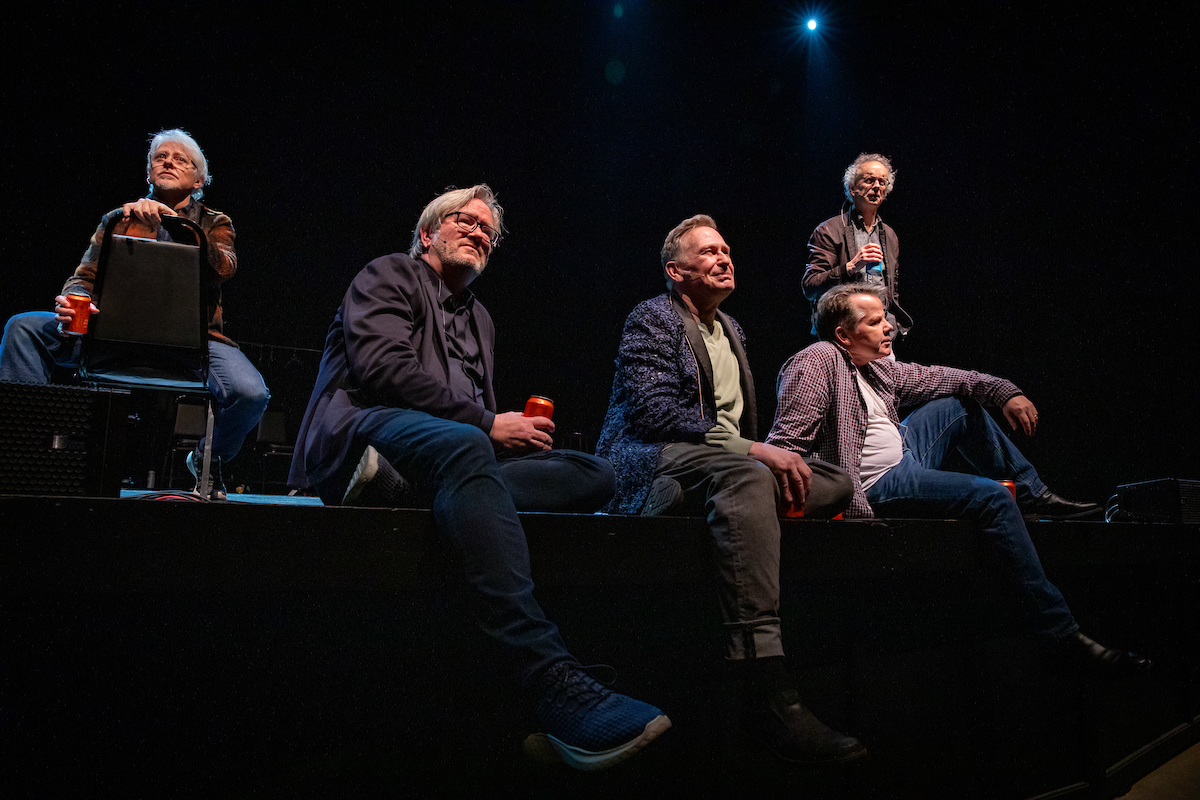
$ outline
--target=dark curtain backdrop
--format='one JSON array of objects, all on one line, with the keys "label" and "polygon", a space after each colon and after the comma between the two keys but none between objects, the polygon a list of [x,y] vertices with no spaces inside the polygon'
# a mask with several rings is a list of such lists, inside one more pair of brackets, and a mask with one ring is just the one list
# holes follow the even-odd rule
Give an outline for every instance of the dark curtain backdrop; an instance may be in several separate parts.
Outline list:
[{"label": "dark curtain backdrop", "polygon": [[878,150],[894,158],[899,181],[882,214],[901,236],[901,295],[918,326],[898,351],[903,359],[982,369],[1014,379],[1040,408],[1043,430],[1024,446],[1053,488],[1072,497],[1104,499],[1118,483],[1171,476],[1198,479],[1195,202],[1197,125],[1190,53],[1198,11],[1179,16],[1151,3],[1133,10],[1088,4],[931,3],[826,2],[817,39],[799,32],[805,8],[793,3],[635,2],[448,2],[370,12],[336,1],[305,12],[298,5],[201,3],[24,4],[6,13],[3,86],[0,316],[49,305],[103,211],[143,194],[146,135],[163,127],[186,127],[204,146],[214,178],[205,201],[231,214],[238,229],[241,270],[225,291],[228,332],[237,340],[317,348],[350,278],[372,257],[406,248],[419,210],[440,188],[486,181],[499,192],[511,233],[473,288],[498,321],[498,397],[511,409],[533,392],[555,397],[563,425],[595,435],[605,410],[621,323],[634,304],[661,291],[657,253],[667,229],[694,212],[712,213],[733,249],[739,288],[724,307],[746,327],[764,418],[771,419],[775,373],[787,355],[811,342],[800,284],[809,233],[842,207],[840,173],[859,151]]}]

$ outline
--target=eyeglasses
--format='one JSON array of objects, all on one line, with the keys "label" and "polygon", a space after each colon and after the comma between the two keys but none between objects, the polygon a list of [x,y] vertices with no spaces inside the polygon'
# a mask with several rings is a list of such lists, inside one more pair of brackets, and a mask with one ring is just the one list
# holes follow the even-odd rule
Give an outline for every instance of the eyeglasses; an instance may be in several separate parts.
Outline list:
[{"label": "eyeglasses", "polygon": [[454,217],[454,223],[459,230],[464,233],[470,233],[479,228],[488,237],[491,246],[495,247],[502,239],[501,233],[495,228],[478,220],[473,216],[465,212],[450,212],[446,217]]},{"label": "eyeglasses", "polygon": [[183,155],[175,153],[158,152],[152,157],[152,162],[156,164],[164,164],[168,161],[177,166],[189,168],[194,167],[193,162]]}]

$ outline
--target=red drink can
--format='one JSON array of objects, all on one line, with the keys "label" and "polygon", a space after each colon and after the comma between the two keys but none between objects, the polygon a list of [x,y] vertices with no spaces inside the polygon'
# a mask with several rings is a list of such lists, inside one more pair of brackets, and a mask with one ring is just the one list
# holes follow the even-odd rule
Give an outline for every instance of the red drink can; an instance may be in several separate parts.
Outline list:
[{"label": "red drink can", "polygon": [[86,295],[72,293],[65,296],[67,303],[75,312],[71,323],[63,328],[63,332],[72,335],[82,335],[87,332],[90,316],[90,310],[91,298]]},{"label": "red drink can", "polygon": [[548,419],[552,418],[554,406],[553,401],[549,398],[543,396],[533,395],[527,400],[524,410],[523,415],[527,417],[535,417],[540,416]]},{"label": "red drink can", "polygon": [[1007,480],[997,481],[1007,488],[1012,496],[1013,500],[1016,501],[1017,499],[1017,493],[1016,486],[1015,482]]}]

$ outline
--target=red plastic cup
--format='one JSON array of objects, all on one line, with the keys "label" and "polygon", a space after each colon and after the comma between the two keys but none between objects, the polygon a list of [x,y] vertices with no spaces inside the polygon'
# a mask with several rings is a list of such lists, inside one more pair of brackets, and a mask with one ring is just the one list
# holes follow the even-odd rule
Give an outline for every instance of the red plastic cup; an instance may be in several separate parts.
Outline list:
[{"label": "red plastic cup", "polygon": [[74,315],[70,324],[63,327],[63,332],[72,335],[82,335],[87,332],[90,316],[90,309],[91,299],[88,295],[76,294],[69,294],[65,296],[68,306],[74,309]]},{"label": "red plastic cup", "polygon": [[779,516],[786,518],[802,518],[805,516],[804,511],[804,507],[802,503],[798,505],[793,502],[785,502],[781,500],[779,504]]},{"label": "red plastic cup", "polygon": [[[778,511],[778,516],[785,518],[804,518],[805,516],[803,504],[797,505],[793,503],[786,503],[781,502]],[[839,520],[843,519],[843,513],[839,513],[830,519]]]},{"label": "red plastic cup", "polygon": [[543,396],[533,395],[527,401],[524,410],[523,415],[527,417],[544,417],[548,419],[552,418],[554,407],[553,401],[549,398]]},{"label": "red plastic cup", "polygon": [[1007,480],[997,481],[999,483],[1007,488],[1012,496],[1013,500],[1016,501],[1017,499],[1017,491],[1015,482]]}]

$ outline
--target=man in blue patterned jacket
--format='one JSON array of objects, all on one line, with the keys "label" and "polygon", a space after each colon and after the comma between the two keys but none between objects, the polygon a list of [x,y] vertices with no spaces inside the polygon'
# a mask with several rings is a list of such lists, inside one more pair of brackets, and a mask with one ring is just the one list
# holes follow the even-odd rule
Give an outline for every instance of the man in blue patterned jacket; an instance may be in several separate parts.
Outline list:
[{"label": "man in blue patterned jacket", "polygon": [[848,761],[866,754],[859,740],[828,729],[802,705],[784,666],[779,614],[779,503],[802,505],[807,516],[833,516],[848,506],[852,487],[848,475],[839,468],[757,441],[754,386],[741,327],[717,307],[735,289],[734,268],[729,248],[710,217],[697,214],[669,232],[660,255],[669,292],[637,306],[626,321],[619,350],[611,400],[596,453],[613,462],[619,486],[609,511],[650,516],[670,511],[704,514],[709,522],[722,579],[721,603],[728,637],[728,657],[746,684],[748,731],[765,740],[778,756],[795,762]]},{"label": "man in blue patterned jacket", "polygon": [[[854,482],[854,499],[846,516],[869,517],[875,513],[896,517],[977,519],[982,531],[981,542],[1010,587],[1029,633],[1037,642],[1051,671],[1093,673],[1107,678],[1144,673],[1150,662],[1137,654],[1105,648],[1082,634],[1061,593],[1047,578],[1026,529],[1021,511],[1047,518],[1079,517],[1097,513],[1098,505],[1068,501],[1049,491],[1035,470],[983,407],[1000,407],[1011,428],[1033,436],[1039,423],[1037,409],[1013,383],[995,376],[941,366],[926,366],[890,360],[892,326],[886,317],[885,288],[856,282],[826,291],[817,305],[817,329],[822,340],[795,354],[783,367],[779,378],[777,415],[767,442],[807,457],[821,457],[848,470]],[[896,407],[923,404],[900,425]],[[951,460],[963,460],[976,474],[949,471]],[[1016,500],[997,480],[1012,479],[1018,487]]]}]

